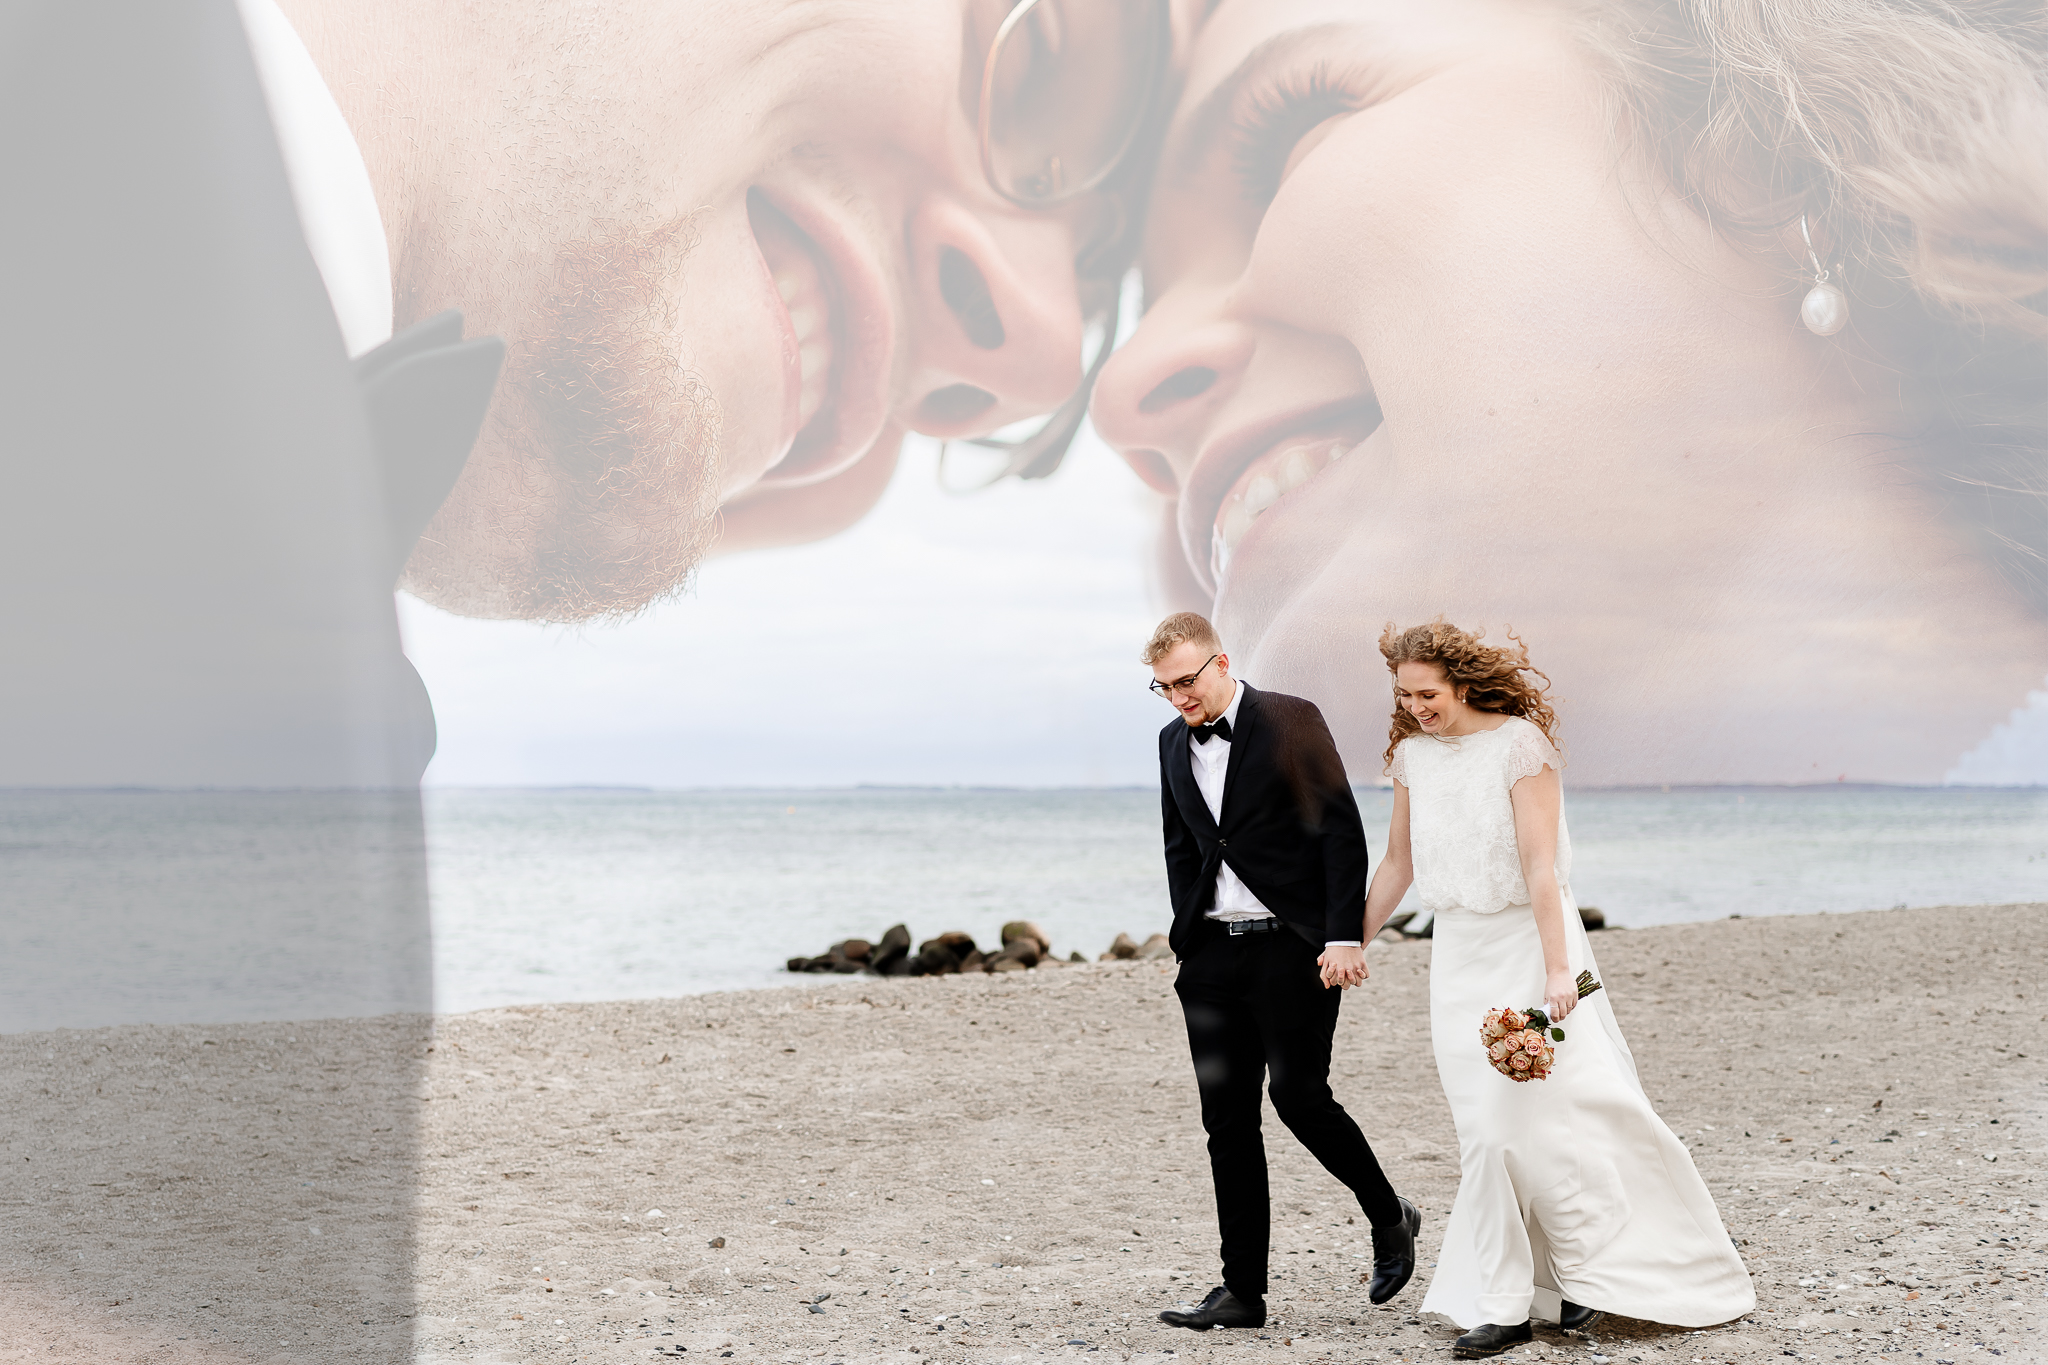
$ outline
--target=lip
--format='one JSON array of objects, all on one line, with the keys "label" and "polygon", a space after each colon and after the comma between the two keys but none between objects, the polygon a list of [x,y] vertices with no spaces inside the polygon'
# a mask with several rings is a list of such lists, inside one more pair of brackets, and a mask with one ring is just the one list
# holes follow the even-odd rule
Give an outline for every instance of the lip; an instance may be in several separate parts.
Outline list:
[{"label": "lip", "polygon": [[1224,501],[1245,471],[1284,442],[1323,438],[1344,440],[1353,446],[1370,434],[1380,423],[1380,405],[1368,394],[1358,394],[1339,400],[1291,410],[1246,424],[1204,445],[1191,470],[1179,504],[1178,528],[1188,566],[1213,594],[1220,586],[1212,569],[1210,551],[1213,529]]},{"label": "lip", "polygon": [[769,297],[783,330],[784,418],[788,444],[784,455],[760,477],[759,484],[786,488],[821,482],[846,471],[871,449],[887,422],[889,369],[894,346],[894,319],[882,272],[853,229],[827,205],[795,195],[782,196],[757,186],[750,191],[793,230],[811,254],[831,305],[832,367],[822,405],[808,424],[796,430],[800,376],[794,327],[771,278],[765,253],[761,259]]}]

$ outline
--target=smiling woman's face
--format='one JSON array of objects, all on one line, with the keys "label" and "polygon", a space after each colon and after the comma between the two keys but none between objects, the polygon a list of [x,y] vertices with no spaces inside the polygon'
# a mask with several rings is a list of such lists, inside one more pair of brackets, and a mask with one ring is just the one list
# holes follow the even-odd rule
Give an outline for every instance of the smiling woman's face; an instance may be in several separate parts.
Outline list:
[{"label": "smiling woman's face", "polygon": [[[1901,471],[1880,384],[1803,327],[1777,275],[1735,252],[1624,155],[1600,72],[1542,7],[1482,0],[1225,0],[1199,35],[1162,164],[1143,264],[1149,311],[1104,374],[1092,410],[1097,428],[1150,483],[1175,497],[1181,557],[1248,677],[1321,704],[1356,772],[1376,772],[1387,701],[1374,639],[1388,618],[1516,626],[1564,697],[1577,780],[1607,782],[1937,780],[2048,672],[2048,634]],[[1958,655],[1987,666],[1980,686],[1936,710],[1922,701],[1924,680]]]}]

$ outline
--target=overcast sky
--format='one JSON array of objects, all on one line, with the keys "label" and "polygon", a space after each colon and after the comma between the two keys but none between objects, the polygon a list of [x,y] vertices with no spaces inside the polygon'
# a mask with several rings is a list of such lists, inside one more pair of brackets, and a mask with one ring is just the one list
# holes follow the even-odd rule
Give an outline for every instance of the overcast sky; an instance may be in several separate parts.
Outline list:
[{"label": "overcast sky", "polygon": [[[400,595],[407,650],[432,692],[441,740],[428,785],[840,786],[858,783],[1059,786],[1155,784],[1154,734],[1168,712],[1143,689],[1149,675],[1135,657],[1158,614],[1146,581],[1158,499],[1088,432],[1053,478],[957,497],[936,486],[936,446],[913,440],[883,502],[853,530],[818,544],[711,561],[691,592],[622,625],[567,629],[459,619]],[[1976,783],[2048,783],[2048,693],[2035,693],[2032,706],[1958,763],[1949,780]]]},{"label": "overcast sky", "polygon": [[434,698],[440,745],[426,782],[437,786],[614,784],[664,787],[852,784],[1149,785],[1157,781],[1154,735],[1169,713],[1144,690],[1150,674],[1135,658],[1156,618],[1145,581],[1158,498],[1087,435],[1053,478],[958,497],[937,487],[935,446],[914,440],[882,504],[850,532],[811,546],[750,553],[708,563],[691,592],[622,625],[567,629],[457,618],[400,595],[406,647]]}]

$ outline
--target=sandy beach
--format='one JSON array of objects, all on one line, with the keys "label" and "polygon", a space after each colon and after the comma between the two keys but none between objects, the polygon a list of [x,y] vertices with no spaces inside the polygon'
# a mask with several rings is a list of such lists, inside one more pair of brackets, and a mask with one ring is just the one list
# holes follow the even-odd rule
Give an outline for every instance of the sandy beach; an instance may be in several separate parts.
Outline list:
[{"label": "sandy beach", "polygon": [[[1363,1298],[1369,1232],[1349,1198],[1267,1114],[1275,1203],[1275,1282],[1264,1332],[1196,1334],[1162,1327],[1153,1315],[1215,1283],[1214,1212],[1170,962],[1090,964],[999,976],[807,979],[789,988],[655,1001],[507,1009],[444,1017],[182,1028],[126,1028],[1,1037],[0,1360],[381,1360],[410,1331],[425,1362],[689,1359],[745,1365],[974,1362],[1111,1353],[1119,1360],[1406,1361],[1448,1359],[1451,1332],[1414,1316],[1457,1181],[1456,1153],[1424,1026],[1429,943],[1376,943],[1370,984],[1345,999],[1332,1082],[1426,1222],[1418,1281],[1381,1309]],[[1547,1331],[1508,1358],[1631,1362],[2048,1360],[2041,1313],[2043,1172],[2048,904],[1721,921],[1596,935],[1600,967],[1652,1099],[1691,1149],[1756,1280],[1760,1307],[1744,1320],[1699,1333],[1610,1318],[1585,1339]],[[359,1110],[402,1054],[418,1127],[390,1138],[401,1160],[279,1169],[274,1117],[292,1104]],[[409,1257],[413,1319],[371,1323],[361,1305],[393,1286],[341,1283],[307,1229]],[[168,1113],[190,1131],[151,1130],[148,1154],[119,1150],[151,1085],[218,1099]],[[412,1229],[391,1216],[391,1182],[411,1174],[418,1192]]]}]

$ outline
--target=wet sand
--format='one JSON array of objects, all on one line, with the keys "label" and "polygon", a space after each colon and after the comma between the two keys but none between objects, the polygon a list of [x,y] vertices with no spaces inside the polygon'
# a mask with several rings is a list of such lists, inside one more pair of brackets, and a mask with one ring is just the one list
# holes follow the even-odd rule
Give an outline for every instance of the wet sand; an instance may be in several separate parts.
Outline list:
[{"label": "wet sand", "polygon": [[[320,1261],[287,1262],[312,1222],[343,1238],[390,1211],[373,1186],[271,1180],[253,1130],[310,1049],[321,1055],[329,1104],[348,1103],[351,1058],[403,1045],[419,1058],[414,1306],[418,1358],[438,1362],[694,1359],[718,1365],[991,1362],[1043,1357],[1350,1362],[1448,1359],[1451,1332],[1414,1319],[1457,1179],[1456,1151],[1426,1038],[1427,941],[1374,945],[1371,984],[1346,997],[1332,1080],[1400,1188],[1424,1210],[1423,1271],[1392,1305],[1364,1301],[1369,1232],[1349,1198],[1267,1114],[1275,1206],[1275,1279],[1264,1332],[1195,1334],[1158,1325],[1154,1314],[1215,1284],[1214,1209],[1169,962],[1097,964],[964,979],[811,978],[792,988],[643,1002],[508,1009],[429,1019],[74,1032],[0,1038],[0,1154],[14,1180],[0,1207],[0,1360],[373,1360],[382,1351]],[[1700,1333],[1610,1318],[1585,1339],[1547,1330],[1508,1358],[1631,1362],[2048,1360],[2041,1290],[2047,1019],[2048,904],[1725,921],[1596,935],[1595,952],[1649,1094],[1692,1151],[1759,1286],[1755,1314]],[[114,1220],[105,1152],[89,1160],[34,1118],[107,1097],[109,1059],[171,1058],[193,1085],[235,1090],[182,1145],[190,1180],[236,1189],[235,1228],[221,1230],[221,1199],[154,1192],[147,1244]],[[276,1284],[223,1273],[219,1305],[193,1301],[194,1262],[257,1224],[273,1250],[248,1253]]]}]

